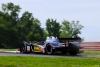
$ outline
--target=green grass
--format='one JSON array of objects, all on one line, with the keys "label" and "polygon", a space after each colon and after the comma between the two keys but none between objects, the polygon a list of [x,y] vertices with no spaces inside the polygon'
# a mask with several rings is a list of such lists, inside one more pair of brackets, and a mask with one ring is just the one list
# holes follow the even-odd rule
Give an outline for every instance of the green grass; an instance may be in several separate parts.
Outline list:
[{"label": "green grass", "polygon": [[0,67],[100,67],[100,58],[78,58],[72,57],[74,58],[70,57],[41,57],[27,56],[0,56]]},{"label": "green grass", "polygon": [[96,55],[100,55],[100,51],[96,51],[90,50],[84,50],[84,54],[89,54]]}]

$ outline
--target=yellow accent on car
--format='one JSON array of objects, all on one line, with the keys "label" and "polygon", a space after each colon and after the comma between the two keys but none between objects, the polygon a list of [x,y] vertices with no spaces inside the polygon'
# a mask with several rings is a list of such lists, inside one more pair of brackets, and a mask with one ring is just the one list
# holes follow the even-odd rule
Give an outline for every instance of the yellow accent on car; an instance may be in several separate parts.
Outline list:
[{"label": "yellow accent on car", "polygon": [[36,45],[34,47],[34,51],[40,51],[40,47]]}]

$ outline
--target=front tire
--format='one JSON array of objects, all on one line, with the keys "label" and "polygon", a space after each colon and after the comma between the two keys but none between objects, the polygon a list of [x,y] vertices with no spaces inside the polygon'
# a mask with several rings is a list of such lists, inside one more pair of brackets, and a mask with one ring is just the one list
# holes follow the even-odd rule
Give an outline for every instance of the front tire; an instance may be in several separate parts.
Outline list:
[{"label": "front tire", "polygon": [[49,44],[47,44],[45,50],[46,54],[50,55],[54,53],[53,51],[53,47]]},{"label": "front tire", "polygon": [[22,43],[20,47],[20,52],[23,53],[27,53],[27,49],[26,48],[27,46],[26,45]]}]

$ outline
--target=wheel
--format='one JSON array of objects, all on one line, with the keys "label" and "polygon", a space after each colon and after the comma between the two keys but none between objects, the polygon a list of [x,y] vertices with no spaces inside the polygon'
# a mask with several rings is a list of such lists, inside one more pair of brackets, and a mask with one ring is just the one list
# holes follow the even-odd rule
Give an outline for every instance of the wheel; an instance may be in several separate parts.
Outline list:
[{"label": "wheel", "polygon": [[66,51],[62,51],[61,54],[66,54],[67,52]]},{"label": "wheel", "polygon": [[69,54],[72,55],[77,55],[79,50],[78,48],[74,47],[70,48],[70,51],[68,51]]},{"label": "wheel", "polygon": [[67,52],[71,55],[77,55],[77,52],[71,51]]},{"label": "wheel", "polygon": [[79,47],[77,45],[70,43],[68,45],[68,53],[71,55],[77,55],[79,50]]},{"label": "wheel", "polygon": [[22,53],[27,53],[26,45],[22,43],[21,42],[20,51]]},{"label": "wheel", "polygon": [[53,51],[53,47],[49,44],[47,44],[45,50],[46,54],[48,54],[49,55],[55,53]]}]

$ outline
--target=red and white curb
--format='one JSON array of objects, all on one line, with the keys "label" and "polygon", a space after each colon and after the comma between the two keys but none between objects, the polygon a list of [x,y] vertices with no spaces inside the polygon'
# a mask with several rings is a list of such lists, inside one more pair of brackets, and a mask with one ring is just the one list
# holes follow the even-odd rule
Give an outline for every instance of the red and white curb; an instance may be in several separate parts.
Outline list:
[{"label": "red and white curb", "polygon": [[0,53],[20,53],[20,51],[10,51],[0,50]]}]

